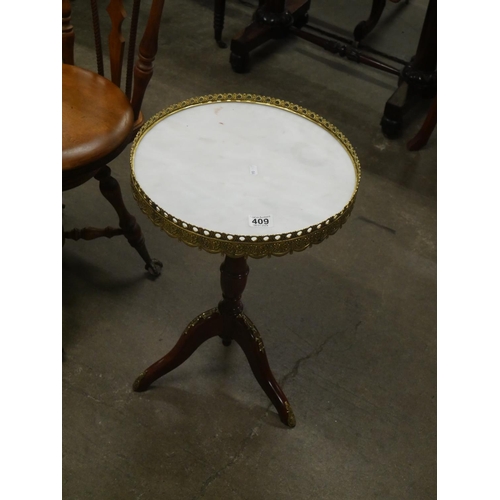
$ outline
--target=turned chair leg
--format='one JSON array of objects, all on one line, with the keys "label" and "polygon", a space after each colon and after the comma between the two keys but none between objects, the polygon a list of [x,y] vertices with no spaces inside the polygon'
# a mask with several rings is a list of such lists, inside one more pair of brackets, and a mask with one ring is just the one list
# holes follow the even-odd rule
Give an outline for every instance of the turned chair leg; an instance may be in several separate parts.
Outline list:
[{"label": "turned chair leg", "polygon": [[116,211],[119,218],[119,225],[131,246],[135,248],[146,264],[145,268],[151,275],[156,277],[160,275],[163,265],[160,261],[151,258],[145,244],[145,239],[141,229],[135,218],[129,213],[124,204],[119,184],[117,180],[111,176],[111,169],[107,166],[103,166],[94,178],[99,181],[99,187],[102,194],[106,198]]}]

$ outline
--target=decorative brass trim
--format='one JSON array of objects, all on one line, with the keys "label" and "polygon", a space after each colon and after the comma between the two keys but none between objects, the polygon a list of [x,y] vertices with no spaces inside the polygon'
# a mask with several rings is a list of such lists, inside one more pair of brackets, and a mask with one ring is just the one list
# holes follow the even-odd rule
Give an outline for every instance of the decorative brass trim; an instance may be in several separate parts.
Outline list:
[{"label": "decorative brass trim", "polygon": [[142,380],[145,376],[147,370],[145,370],[137,377],[133,384],[133,390],[136,392],[139,387]]},{"label": "decorative brass trim", "polygon": [[291,407],[288,401],[285,401],[285,407],[287,414],[287,425],[291,428],[295,427],[296,425],[296,421],[295,416]]},{"label": "decorative brass trim", "polygon": [[[280,99],[252,94],[230,93],[226,94],[213,94],[194,98],[172,105],[153,116],[140,129],[133,142],[130,155],[131,169],[131,183],[134,197],[140,208],[154,224],[160,227],[170,236],[176,238],[190,246],[199,248],[211,253],[221,253],[233,258],[242,257],[261,258],[267,256],[281,256],[306,249],[322,241],[339,230],[348,218],[353,208],[361,177],[361,169],[358,157],[353,147],[346,137],[332,124],[315,113],[301,106]],[[270,106],[285,110],[305,118],[315,123],[333,135],[345,148],[352,160],[356,170],[357,180],[352,197],[344,208],[324,221],[302,229],[288,233],[253,236],[220,233],[202,228],[181,220],[168,213],[148,197],[135,178],[134,165],[135,151],[142,138],[156,123],[173,114],[191,107],[219,102],[243,102]]]},{"label": "decorative brass trim", "polygon": [[254,324],[245,314],[241,313],[236,316],[236,319],[241,319],[245,325],[249,329],[253,336],[254,341],[257,343],[260,352],[265,352],[265,347],[261,336]]},{"label": "decorative brass trim", "polygon": [[199,315],[193,320],[189,323],[183,332],[183,335],[187,335],[192,328],[201,321],[207,319],[211,317],[216,313],[218,313],[218,308],[216,307],[206,311]]}]

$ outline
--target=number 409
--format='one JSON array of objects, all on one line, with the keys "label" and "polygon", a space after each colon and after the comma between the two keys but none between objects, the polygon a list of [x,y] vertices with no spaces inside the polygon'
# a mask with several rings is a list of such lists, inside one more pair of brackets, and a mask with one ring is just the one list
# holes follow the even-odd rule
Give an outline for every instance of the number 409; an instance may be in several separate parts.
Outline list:
[{"label": "number 409", "polygon": [[259,225],[268,225],[269,223],[269,219],[267,218],[255,218],[252,220],[252,224]]}]

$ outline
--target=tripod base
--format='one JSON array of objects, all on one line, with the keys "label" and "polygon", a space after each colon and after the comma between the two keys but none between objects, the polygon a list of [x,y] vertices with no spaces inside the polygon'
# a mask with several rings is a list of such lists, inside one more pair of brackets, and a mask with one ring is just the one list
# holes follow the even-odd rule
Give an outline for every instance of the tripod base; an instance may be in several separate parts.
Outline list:
[{"label": "tripod base", "polygon": [[195,352],[197,348],[210,338],[218,336],[222,338],[224,345],[229,345],[232,340],[239,344],[245,354],[256,379],[275,407],[282,422],[289,427],[294,427],[296,423],[294,415],[288,400],[271,372],[260,333],[250,319],[242,312],[243,306],[240,300],[242,292],[245,286],[248,273],[248,268],[245,258],[235,258],[227,257],[221,267],[221,283],[224,297],[217,308],[211,309],[199,315],[188,325],[172,350],[159,360],[145,370],[135,381],[133,387],[134,391],[139,392],[146,391],[154,381],[173,370],[185,361]]}]

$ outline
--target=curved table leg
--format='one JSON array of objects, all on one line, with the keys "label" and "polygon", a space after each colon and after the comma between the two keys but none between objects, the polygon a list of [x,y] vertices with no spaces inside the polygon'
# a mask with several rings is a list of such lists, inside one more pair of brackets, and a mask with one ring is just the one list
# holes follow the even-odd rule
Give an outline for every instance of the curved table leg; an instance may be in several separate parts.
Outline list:
[{"label": "curved table leg", "polygon": [[264,344],[258,331],[252,322],[243,313],[243,305],[241,301],[242,294],[245,288],[249,271],[246,257],[232,258],[227,256],[220,267],[221,275],[221,284],[223,299],[219,303],[218,308],[223,318],[223,331],[221,336],[226,342],[231,339],[235,340],[240,346],[245,354],[256,379],[275,407],[283,423],[290,427],[294,427],[296,423],[294,415],[288,400],[272,374],[265,352]]},{"label": "curved table leg", "polygon": [[279,385],[275,379],[270,368],[261,336],[255,326],[246,315],[240,314],[237,319],[238,325],[233,334],[234,340],[240,345],[246,356],[255,377],[260,385],[275,407],[282,422],[289,427],[293,428],[296,424],[295,417],[287,398]]},{"label": "curved table leg", "polygon": [[189,358],[196,350],[199,346],[209,339],[220,334],[222,330],[222,319],[216,307],[203,313],[193,320],[186,328],[174,347],[171,351],[140,374],[133,384],[133,391],[140,392],[147,390],[151,384],[159,378],[176,368]]}]

